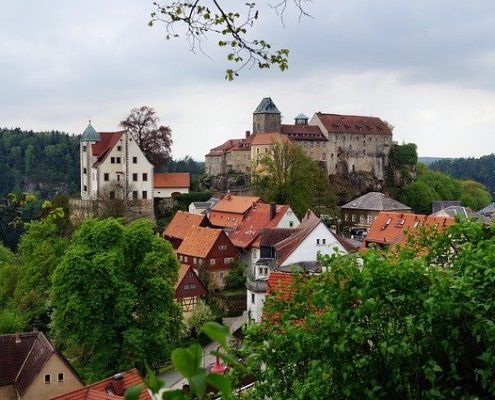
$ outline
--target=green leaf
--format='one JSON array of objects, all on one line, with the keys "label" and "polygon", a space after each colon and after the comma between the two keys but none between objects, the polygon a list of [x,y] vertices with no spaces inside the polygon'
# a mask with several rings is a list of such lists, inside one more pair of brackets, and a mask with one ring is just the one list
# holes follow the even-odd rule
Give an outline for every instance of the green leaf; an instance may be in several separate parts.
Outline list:
[{"label": "green leaf", "polygon": [[223,396],[222,397],[230,398],[232,394],[232,388],[230,380],[227,376],[216,374],[209,374],[206,379],[207,383],[208,383],[220,390]]},{"label": "green leaf", "polygon": [[126,400],[138,400],[142,390],[142,387],[139,385],[132,385],[126,390],[124,398]]},{"label": "green leaf", "polygon": [[216,341],[225,348],[227,347],[227,340],[230,335],[228,328],[222,325],[215,322],[208,322],[203,326],[202,330],[205,334],[213,340]]},{"label": "green leaf", "polygon": [[196,369],[194,357],[192,355],[187,349],[181,348],[176,348],[172,353],[171,357],[173,366],[186,378],[189,379],[194,375]]},{"label": "green leaf", "polygon": [[191,386],[191,389],[200,399],[203,398],[206,388],[206,374],[205,370],[201,369],[200,369],[197,374],[191,377],[189,381]]},{"label": "green leaf", "polygon": [[146,365],[147,372],[147,376],[144,380],[145,383],[148,388],[155,394],[159,392],[159,390],[165,386],[165,382],[157,377],[155,373],[150,369],[148,365]]},{"label": "green leaf", "polygon": [[162,399],[165,400],[185,400],[186,398],[182,390],[177,389],[179,390],[168,391],[164,392],[162,396]]}]

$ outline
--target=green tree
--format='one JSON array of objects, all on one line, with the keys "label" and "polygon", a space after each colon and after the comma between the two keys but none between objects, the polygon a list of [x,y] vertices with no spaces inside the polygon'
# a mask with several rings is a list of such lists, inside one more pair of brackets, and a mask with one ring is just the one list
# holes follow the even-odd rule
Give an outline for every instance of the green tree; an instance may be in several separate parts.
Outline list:
[{"label": "green tree", "polygon": [[420,255],[412,244],[393,254],[371,250],[367,251],[360,263],[348,256],[322,259],[329,271],[318,276],[296,278],[290,289],[292,296],[275,295],[267,299],[264,310],[264,322],[250,326],[244,345],[243,354],[257,383],[246,397],[254,399],[312,398],[317,399],[374,398],[425,399],[462,399],[491,398],[495,396],[495,331],[493,327],[493,315],[495,308],[495,250],[495,228],[478,222],[467,221],[450,226],[444,234],[420,238],[430,246],[425,254]]},{"label": "green tree", "polygon": [[273,145],[270,152],[259,160],[259,164],[253,170],[252,181],[256,194],[268,202],[274,202],[278,204],[289,204],[297,215],[302,216],[310,208],[319,215],[335,205],[336,198],[329,181],[317,162],[306,155],[301,147],[290,143]]},{"label": "green tree", "polygon": [[109,218],[104,220],[86,220],[75,233],[60,263],[53,274],[52,301],[54,307],[53,324],[54,335],[64,348],[84,377],[91,381],[110,375],[116,371],[128,369],[138,362],[145,362],[153,368],[159,367],[170,353],[179,335],[181,314],[180,309],[174,301],[174,287],[177,277],[178,264],[170,244],[155,235],[150,221],[137,220],[127,226],[115,219]]},{"label": "green tree", "polygon": [[492,199],[486,187],[482,184],[478,182],[471,180],[465,180],[461,182],[463,193],[461,199],[463,204],[475,210],[479,210],[491,203]]}]

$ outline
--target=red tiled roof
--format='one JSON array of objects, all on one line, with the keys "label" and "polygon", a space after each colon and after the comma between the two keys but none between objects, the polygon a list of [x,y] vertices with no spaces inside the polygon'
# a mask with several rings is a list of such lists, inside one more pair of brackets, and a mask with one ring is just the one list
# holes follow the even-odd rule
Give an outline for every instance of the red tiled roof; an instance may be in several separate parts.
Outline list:
[{"label": "red tiled roof", "polygon": [[391,212],[380,212],[374,221],[362,245],[362,249],[366,248],[367,244],[372,243],[387,245],[403,245],[407,243],[407,236],[406,232],[412,233],[417,232],[420,227],[425,226],[431,227],[440,232],[448,226],[455,223],[455,219],[448,217],[438,217],[407,213]]},{"label": "red tiled roof", "polygon": [[252,145],[269,145],[290,142],[287,136],[282,134],[278,132],[260,132],[252,135]]},{"label": "red tiled roof", "polygon": [[375,117],[361,116],[347,115],[327,114],[319,112],[316,114],[325,128],[328,132],[337,133],[369,134],[388,135],[392,135],[390,128],[379,118]]},{"label": "red tiled roof", "polygon": [[153,173],[153,184],[154,188],[190,188],[190,173]]},{"label": "red tiled roof", "polygon": [[268,279],[267,288],[267,295],[277,294],[280,300],[287,300],[292,296],[291,286],[293,281],[293,277],[291,273],[275,272],[271,272]]},{"label": "red tiled roof", "polygon": [[301,224],[297,227],[292,235],[278,243],[274,246],[277,256],[277,264],[282,265],[283,263],[289,256],[302,242],[317,226],[321,221],[311,210],[308,210],[304,218],[302,219]]},{"label": "red tiled roof", "polygon": [[205,222],[206,218],[204,215],[198,214],[194,214],[182,211],[177,211],[177,212],[163,233],[164,237],[168,236],[180,239],[183,239],[191,229],[195,226],[201,226]]},{"label": "red tiled roof", "polygon": [[230,139],[225,142],[225,143],[221,145],[211,149],[210,152],[205,156],[217,156],[222,155],[226,152],[230,150],[234,146],[244,141],[246,139]]},{"label": "red tiled roof", "polygon": [[228,194],[222,198],[212,207],[211,211],[218,211],[242,214],[244,213],[252,207],[253,203],[257,203],[261,201],[260,197],[248,196],[239,196]]},{"label": "red tiled roof", "polygon": [[206,258],[220,236],[225,234],[222,229],[206,228],[195,226],[194,225],[187,234],[177,250],[177,253],[187,255],[193,257]]},{"label": "red tiled roof", "polygon": [[274,218],[270,220],[270,204],[258,203],[255,208],[251,208],[239,226],[232,231],[229,235],[229,238],[236,247],[246,248],[256,240],[260,233],[261,229],[266,228],[275,228],[290,207],[287,205],[276,205],[276,210]]},{"label": "red tiled roof", "polygon": [[[124,399],[123,395],[118,395],[114,377],[110,377],[108,378],[88,386],[65,394],[60,396],[54,397],[50,400],[115,400]],[[144,388],[144,382],[135,368],[131,370],[123,373],[123,383],[124,391],[129,387],[133,385],[142,385],[143,389],[139,397],[139,400],[152,400],[151,396],[146,388]],[[115,394],[110,393],[112,390]]]},{"label": "red tiled roof", "polygon": [[282,124],[281,127],[281,133],[286,135],[292,140],[296,141],[300,140],[309,141],[326,141],[328,140],[322,132],[319,126],[315,125],[308,125],[298,124],[290,125]]},{"label": "red tiled roof", "polygon": [[115,145],[126,131],[118,131],[116,132],[100,132],[100,141],[99,141],[92,145],[92,151],[93,155],[98,156],[97,161],[92,166],[97,166],[103,162],[110,151]]}]

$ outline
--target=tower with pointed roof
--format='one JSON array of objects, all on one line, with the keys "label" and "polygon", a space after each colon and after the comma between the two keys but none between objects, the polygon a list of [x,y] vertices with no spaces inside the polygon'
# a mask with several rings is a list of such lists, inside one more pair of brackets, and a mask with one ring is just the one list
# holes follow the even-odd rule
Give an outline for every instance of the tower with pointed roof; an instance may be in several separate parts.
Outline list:
[{"label": "tower with pointed roof", "polygon": [[90,120],[88,125],[84,131],[81,137],[80,142],[80,162],[81,168],[80,172],[81,176],[80,183],[81,181],[81,194],[82,198],[86,198],[88,194],[92,193],[93,186],[92,178],[90,173],[91,169],[93,155],[92,154],[92,146],[101,140],[100,135],[93,127]]},{"label": "tower with pointed roof", "polygon": [[280,132],[281,122],[281,114],[277,107],[270,97],[267,97],[262,99],[260,103],[253,113],[253,132],[254,134],[262,132]]}]

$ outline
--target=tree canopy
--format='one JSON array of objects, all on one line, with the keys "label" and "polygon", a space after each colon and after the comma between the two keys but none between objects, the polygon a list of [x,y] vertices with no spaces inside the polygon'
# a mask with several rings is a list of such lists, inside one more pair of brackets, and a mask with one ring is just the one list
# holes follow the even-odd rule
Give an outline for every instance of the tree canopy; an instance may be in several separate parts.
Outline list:
[{"label": "tree canopy", "polygon": [[253,165],[252,181],[255,192],[267,202],[274,202],[278,204],[289,204],[297,215],[302,216],[309,207],[318,214],[328,211],[328,207],[335,204],[335,195],[324,172],[317,162],[305,154],[300,146],[290,143],[284,144],[274,144],[268,153],[260,159],[258,165]]},{"label": "tree canopy", "polygon": [[139,361],[144,362],[154,368],[161,364],[170,353],[179,335],[181,311],[174,301],[174,287],[177,277],[178,264],[170,244],[154,234],[151,223],[145,220],[137,220],[127,226],[115,219],[109,218],[102,220],[87,220],[77,230],[53,275],[52,300],[55,311],[53,315],[53,332],[57,340],[87,379],[93,381],[132,367]]}]

